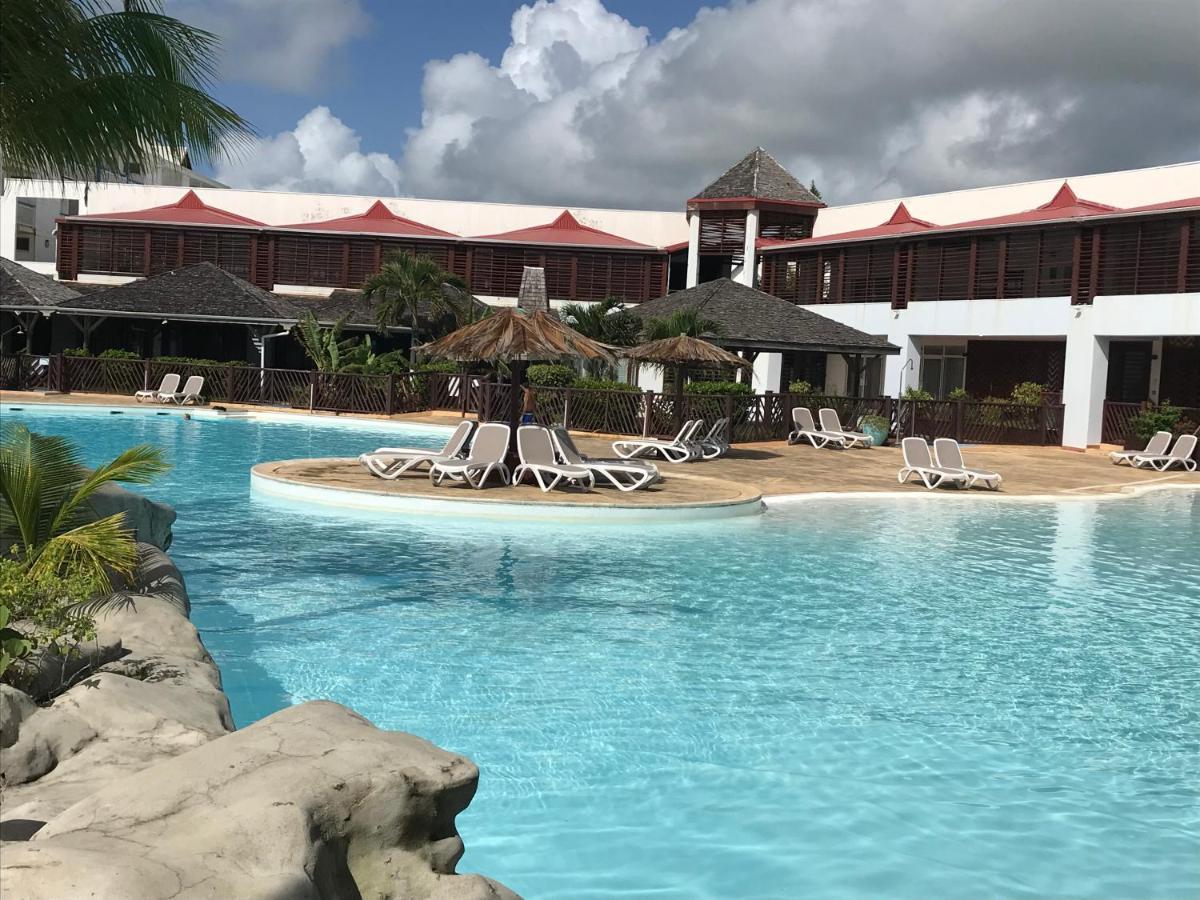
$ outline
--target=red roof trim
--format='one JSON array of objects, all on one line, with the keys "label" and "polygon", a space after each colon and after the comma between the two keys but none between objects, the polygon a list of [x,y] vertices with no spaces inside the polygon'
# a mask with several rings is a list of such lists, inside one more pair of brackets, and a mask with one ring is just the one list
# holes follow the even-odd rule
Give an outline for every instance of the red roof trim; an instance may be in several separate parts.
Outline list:
[{"label": "red roof trim", "polygon": [[407,236],[420,237],[459,237],[454,234],[396,214],[381,200],[377,199],[364,212],[327,220],[297,223],[278,227],[295,230]]},{"label": "red roof trim", "polygon": [[1166,211],[1178,209],[1186,209],[1196,207],[1200,207],[1200,196],[1166,201],[1157,203],[1128,208],[1123,211],[1128,212],[1139,212]]},{"label": "red roof trim", "polygon": [[223,225],[265,227],[265,223],[207,204],[190,188],[179,200],[174,203],[140,210],[89,214],[72,217],[63,217],[68,220],[89,219],[116,221],[157,222],[169,224]]},{"label": "red roof trim", "polygon": [[657,248],[582,224],[567,209],[549,223],[495,234],[476,236],[473,240],[539,244],[608,247],[624,247],[641,250],[653,250]]}]

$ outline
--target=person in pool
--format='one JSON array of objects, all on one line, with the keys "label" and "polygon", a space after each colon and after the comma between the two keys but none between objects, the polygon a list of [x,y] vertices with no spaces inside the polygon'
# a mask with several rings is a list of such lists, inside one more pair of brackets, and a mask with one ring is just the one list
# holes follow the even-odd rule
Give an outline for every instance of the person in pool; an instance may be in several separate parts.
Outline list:
[{"label": "person in pool", "polygon": [[522,387],[522,408],[521,425],[534,424],[535,420],[536,402],[535,393],[530,385],[524,384]]}]

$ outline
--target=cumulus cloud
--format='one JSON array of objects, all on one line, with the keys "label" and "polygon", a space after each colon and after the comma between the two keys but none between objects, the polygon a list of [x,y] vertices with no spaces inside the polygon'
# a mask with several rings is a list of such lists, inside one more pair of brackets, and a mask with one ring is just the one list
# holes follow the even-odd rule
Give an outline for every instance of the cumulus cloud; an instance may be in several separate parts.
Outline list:
[{"label": "cumulus cloud", "polygon": [[314,87],[325,76],[336,53],[355,38],[364,34],[369,20],[358,0],[169,0],[167,9],[170,14],[221,36],[223,52],[221,62],[222,76],[229,80],[248,81],[287,91],[301,91]]},{"label": "cumulus cloud", "polygon": [[513,14],[510,44],[497,66],[471,52],[426,65],[421,125],[409,135],[402,166],[406,189],[418,195],[556,203],[675,208],[755,145],[763,144],[802,179],[815,178],[829,200],[840,202],[1177,161],[1194,155],[1200,131],[1195,6],[1188,0],[1133,5],[1123,0],[990,0],[953,4],[929,0],[818,2],[814,0],[760,0],[700,11],[691,23],[653,42],[645,30],[605,9],[599,0],[538,0]]},{"label": "cumulus cloud", "polygon": [[233,186],[277,190],[388,195],[399,194],[401,175],[399,164],[386,154],[378,152],[362,153],[360,136],[323,106],[318,106],[305,115],[294,129],[255,142],[255,146],[235,160],[226,161],[217,169],[216,178]]}]

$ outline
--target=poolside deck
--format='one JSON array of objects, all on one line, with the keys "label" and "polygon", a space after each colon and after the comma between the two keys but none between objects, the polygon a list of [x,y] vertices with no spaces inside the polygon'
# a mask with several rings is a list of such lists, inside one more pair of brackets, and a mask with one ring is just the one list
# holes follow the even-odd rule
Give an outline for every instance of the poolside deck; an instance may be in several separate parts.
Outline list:
[{"label": "poolside deck", "polygon": [[[508,488],[498,485],[478,492],[461,486],[433,488],[424,474],[414,474],[390,483],[372,477],[352,460],[306,460],[272,464],[271,474],[306,484],[323,484],[333,488],[410,496],[589,506],[655,507],[728,502],[760,494],[768,500],[777,496],[828,493],[872,493],[933,494],[950,502],[966,502],[985,497],[1045,497],[1062,498],[1129,494],[1131,489],[1159,486],[1200,486],[1200,473],[1161,473],[1110,464],[1106,447],[1080,452],[1061,448],[984,445],[968,447],[965,452],[970,466],[1002,472],[1004,479],[1001,491],[943,489],[929,492],[917,481],[900,486],[895,478],[902,461],[898,447],[884,447],[867,450],[818,450],[808,445],[788,446],[784,441],[737,445],[728,457],[714,461],[676,465],[658,461],[665,480],[653,490],[628,494],[606,489],[585,493],[560,490],[544,495],[535,486]],[[91,394],[59,395],[1,391],[0,401],[8,403],[64,403],[112,406],[133,405],[130,398]],[[580,434],[575,437],[582,451],[593,456],[612,456],[611,437]],[[460,420],[458,414],[435,412],[391,417],[392,421],[450,425]],[[239,407],[231,404],[226,406],[260,412],[262,407]],[[296,410],[298,418],[310,415]]]}]

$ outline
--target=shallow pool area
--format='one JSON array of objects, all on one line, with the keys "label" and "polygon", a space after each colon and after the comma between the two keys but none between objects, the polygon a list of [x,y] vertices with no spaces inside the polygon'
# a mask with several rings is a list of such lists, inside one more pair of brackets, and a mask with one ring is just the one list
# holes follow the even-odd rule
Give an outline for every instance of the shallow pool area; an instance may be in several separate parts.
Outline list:
[{"label": "shallow pool area", "polygon": [[479,793],[458,824],[468,851],[458,869],[483,872],[529,897],[1129,897],[1184,898],[1200,891],[1200,492],[1165,491],[1130,500],[1061,502],[818,499],[722,522],[599,526],[388,517],[251,497],[250,467],[267,460],[353,455],[379,445],[441,446],[438,429],[302,420],[257,420],[29,407],[2,415],[77,441],[94,463],[144,440],[165,446],[175,469],[144,492],[177,507],[173,556],[187,578],[195,621],[220,667],[237,722],[243,726],[292,702],[325,697],[351,706],[381,726],[413,732],[474,760],[482,770]]}]

